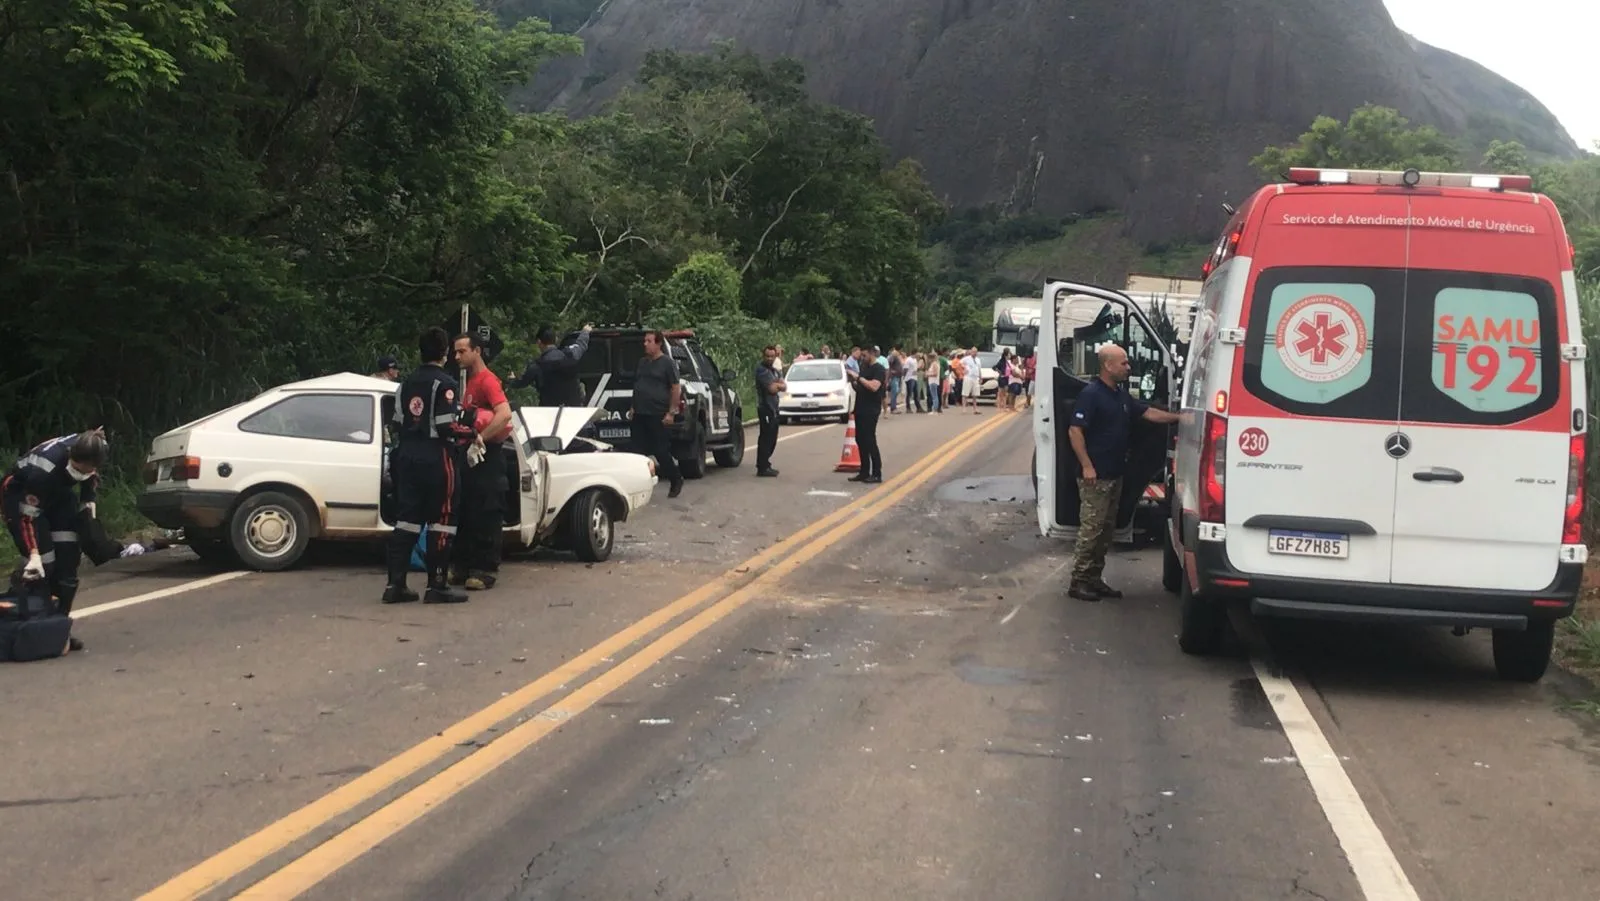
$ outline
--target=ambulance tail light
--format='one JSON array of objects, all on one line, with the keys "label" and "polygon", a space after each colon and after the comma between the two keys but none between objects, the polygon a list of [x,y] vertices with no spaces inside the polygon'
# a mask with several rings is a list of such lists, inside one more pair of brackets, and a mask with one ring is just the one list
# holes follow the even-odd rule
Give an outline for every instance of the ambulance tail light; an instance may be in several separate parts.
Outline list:
[{"label": "ambulance tail light", "polygon": [[1533,186],[1532,175],[1510,175],[1383,170],[1355,170],[1297,167],[1288,171],[1288,182],[1302,185],[1359,185],[1376,186],[1462,188],[1495,191],[1531,191]]},{"label": "ambulance tail light", "polygon": [[1225,477],[1227,458],[1227,417],[1208,412],[1205,419],[1205,434],[1200,451],[1199,468],[1200,479],[1198,505],[1199,519],[1204,522],[1221,524],[1225,521]]},{"label": "ambulance tail light", "polygon": [[1586,450],[1586,434],[1580,433],[1571,437],[1566,504],[1562,543],[1572,545],[1583,543],[1583,532]]}]

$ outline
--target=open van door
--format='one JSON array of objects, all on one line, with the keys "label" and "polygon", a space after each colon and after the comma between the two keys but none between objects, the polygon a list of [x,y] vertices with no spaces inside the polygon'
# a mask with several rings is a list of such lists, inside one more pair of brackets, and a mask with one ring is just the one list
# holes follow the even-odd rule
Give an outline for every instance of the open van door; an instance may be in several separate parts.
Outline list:
[{"label": "open van door", "polygon": [[[1055,280],[1044,285],[1038,335],[1034,415],[1036,501],[1041,535],[1075,538],[1080,506],[1077,482],[1082,470],[1068,440],[1068,428],[1078,395],[1098,374],[1097,349],[1110,342],[1125,348],[1133,370],[1127,387],[1135,397],[1152,406],[1169,409],[1177,395],[1177,370],[1173,351],[1133,298],[1108,288]],[[1126,541],[1131,537],[1135,515],[1146,488],[1166,471],[1173,427],[1135,421],[1129,448],[1129,463],[1118,505],[1116,525],[1117,539]]]}]

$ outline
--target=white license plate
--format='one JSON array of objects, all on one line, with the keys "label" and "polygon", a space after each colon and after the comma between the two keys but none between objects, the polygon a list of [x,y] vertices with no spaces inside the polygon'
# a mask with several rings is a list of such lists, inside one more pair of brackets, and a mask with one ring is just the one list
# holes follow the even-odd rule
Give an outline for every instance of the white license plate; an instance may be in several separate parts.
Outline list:
[{"label": "white license plate", "polygon": [[801,402],[800,406],[803,408],[816,408],[820,405],[820,401],[810,400],[806,400]]},{"label": "white license plate", "polygon": [[1349,555],[1349,536],[1344,534],[1280,530],[1269,530],[1269,544],[1268,549],[1270,553],[1296,556],[1347,559]]},{"label": "white license plate", "polygon": [[172,465],[171,461],[163,461],[158,464],[157,482],[163,482],[171,479]]},{"label": "white license plate", "polygon": [[630,439],[631,435],[631,428],[609,428],[609,429],[599,429],[599,436],[601,440],[609,441]]}]

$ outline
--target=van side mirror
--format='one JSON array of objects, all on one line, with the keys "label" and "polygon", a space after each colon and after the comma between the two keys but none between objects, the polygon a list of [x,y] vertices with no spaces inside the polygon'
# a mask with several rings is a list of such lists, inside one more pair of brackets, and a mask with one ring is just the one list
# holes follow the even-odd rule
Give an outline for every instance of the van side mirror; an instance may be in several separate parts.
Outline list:
[{"label": "van side mirror", "polygon": [[559,454],[564,449],[564,443],[560,437],[552,435],[537,436],[533,441],[533,446],[536,451],[555,454]]},{"label": "van side mirror", "polygon": [[1037,345],[1038,329],[1030,326],[1019,329],[1016,343],[1019,345],[1025,345],[1031,347]]},{"label": "van side mirror", "polygon": [[722,381],[731,382],[737,379],[737,373],[731,368],[729,369],[724,369],[721,374]]}]

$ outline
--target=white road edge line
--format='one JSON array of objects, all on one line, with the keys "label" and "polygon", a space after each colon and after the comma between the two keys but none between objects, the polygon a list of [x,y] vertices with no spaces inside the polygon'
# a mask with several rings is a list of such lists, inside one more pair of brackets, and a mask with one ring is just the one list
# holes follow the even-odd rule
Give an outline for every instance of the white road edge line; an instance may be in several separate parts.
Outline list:
[{"label": "white road edge line", "polygon": [[1020,610],[1020,605],[1016,605],[1000,620],[999,625],[1005,625],[1011,621],[1017,614]]},{"label": "white road edge line", "polygon": [[778,443],[782,443],[784,441],[831,428],[833,426],[825,425],[820,425],[797,432],[791,432],[787,434],[779,434]]},{"label": "white road edge line", "polygon": [[1294,751],[1298,761],[1354,873],[1366,901],[1419,901],[1419,896],[1404,871],[1298,690],[1289,679],[1273,675],[1262,661],[1252,657],[1252,667]]},{"label": "white road edge line", "polygon": [[207,577],[154,591],[73,611],[70,616],[75,620],[128,607],[227,582],[249,574],[248,570],[238,570]]}]

